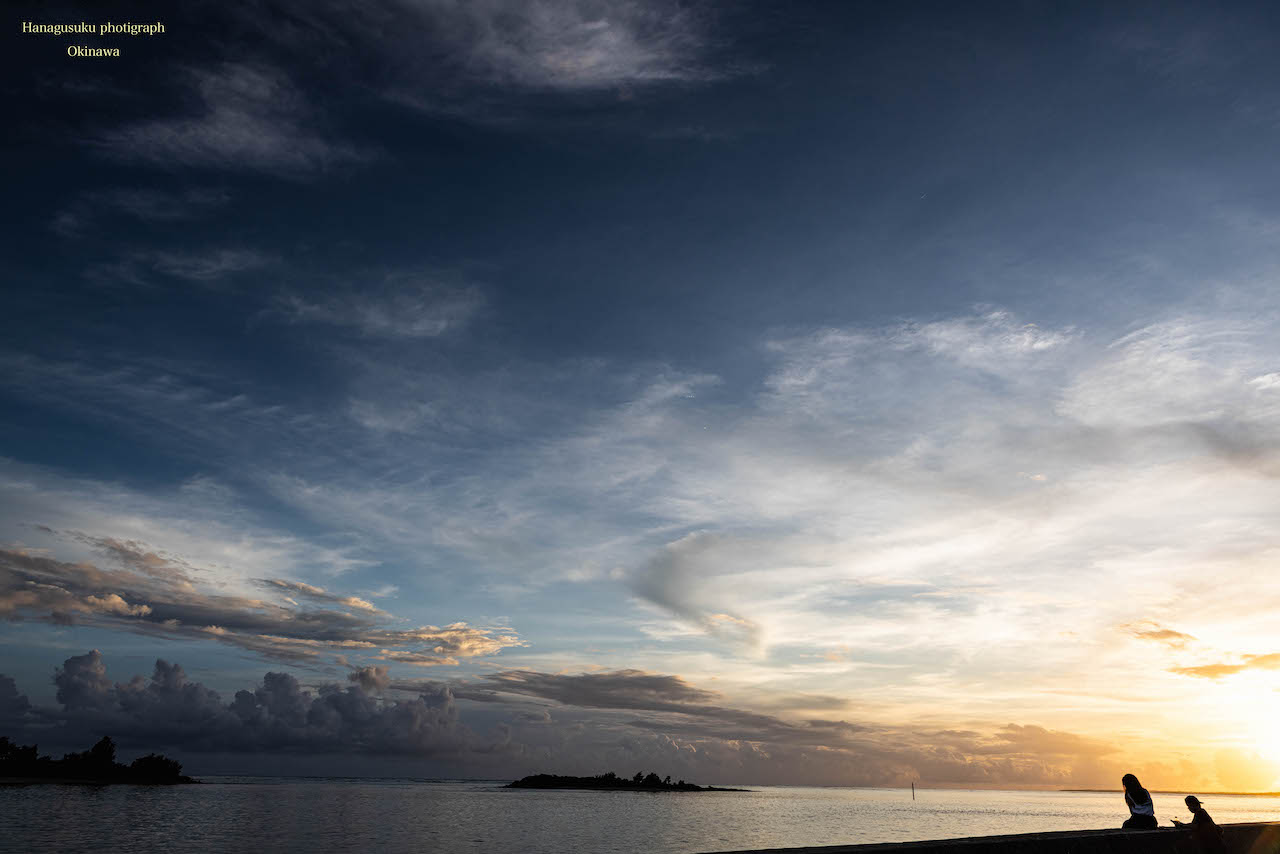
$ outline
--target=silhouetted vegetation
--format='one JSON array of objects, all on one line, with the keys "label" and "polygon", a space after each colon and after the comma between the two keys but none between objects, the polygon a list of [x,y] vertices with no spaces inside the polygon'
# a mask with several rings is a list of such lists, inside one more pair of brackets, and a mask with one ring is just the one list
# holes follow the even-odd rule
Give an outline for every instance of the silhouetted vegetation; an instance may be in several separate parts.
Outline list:
[{"label": "silhouetted vegetation", "polygon": [[748,790],[699,786],[682,780],[672,783],[669,775],[664,779],[651,772],[646,775],[642,772],[637,772],[631,779],[620,777],[612,772],[592,777],[581,777],[541,774],[528,776],[507,785],[508,788],[534,788],[553,789],[560,788],[647,791],[748,791]]},{"label": "silhouetted vegetation", "polygon": [[66,753],[60,760],[38,755],[37,745],[23,746],[12,742],[6,737],[0,737],[0,780],[45,781],[69,781],[101,783],[167,784],[195,782],[191,778],[182,774],[182,766],[179,762],[157,754],[150,754],[137,758],[128,766],[115,761],[116,747],[109,737],[105,736],[86,752]]}]

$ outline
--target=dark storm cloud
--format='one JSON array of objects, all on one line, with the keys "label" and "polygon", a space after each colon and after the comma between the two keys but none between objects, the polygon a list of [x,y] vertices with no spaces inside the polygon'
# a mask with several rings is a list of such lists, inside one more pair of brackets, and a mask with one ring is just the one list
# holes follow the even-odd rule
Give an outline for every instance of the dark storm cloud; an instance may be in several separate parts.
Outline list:
[{"label": "dark storm cloud", "polygon": [[813,709],[832,710],[847,709],[851,704],[851,698],[816,694],[769,694],[759,698],[760,703],[765,704],[768,708],[781,710],[800,709],[815,710]]},{"label": "dark storm cloud", "polygon": [[387,667],[377,666],[367,666],[348,674],[348,680],[358,685],[367,693],[379,693],[385,691],[391,685]]},{"label": "dark storm cloud", "polygon": [[[447,686],[455,698],[479,703],[494,704],[510,703],[510,698],[484,687],[480,687],[463,681],[449,681],[414,679],[389,679],[387,689],[413,694],[424,692],[435,692]],[[370,678],[353,673],[348,678],[353,680]]]},{"label": "dark storm cloud", "polygon": [[658,717],[627,720],[628,725],[641,729],[677,734],[728,739],[747,739],[816,744],[827,743],[844,735],[862,731],[867,727],[847,722],[816,719],[794,722],[770,715],[719,705],[713,702],[720,695],[693,686],[676,676],[633,670],[600,673],[554,674],[523,670],[514,670],[486,676],[482,684],[498,692],[553,700],[564,705],[585,708],[663,713]]},{"label": "dark storm cloud", "polygon": [[[687,779],[886,785],[924,777],[938,783],[1099,782],[1088,774],[1115,771],[1104,763],[1112,748],[1095,740],[1030,725],[1007,724],[986,735],[973,731],[871,726],[836,720],[789,721],[710,703],[719,696],[670,675],[630,671],[574,675],[513,671],[489,677],[481,688],[432,681],[400,682],[390,679],[385,667],[363,667],[348,674],[349,686],[325,685],[309,690],[288,673],[270,672],[251,690],[239,690],[230,701],[188,677],[180,666],[158,659],[151,675],[116,683],[109,678],[100,652],[69,657],[55,674],[59,709],[32,709],[7,677],[0,676],[0,708],[15,735],[31,734],[48,743],[76,743],[108,731],[125,746],[223,752],[363,753],[453,757],[459,768],[514,775],[549,769],[578,773],[655,768]],[[493,735],[481,738],[465,721],[459,701],[479,702],[466,714]],[[558,712],[529,704],[528,698],[556,700]],[[413,694],[393,700],[387,691]]]},{"label": "dark storm cloud", "polygon": [[0,722],[14,722],[22,718],[31,707],[29,700],[25,695],[19,693],[15,681],[10,677],[0,674]]},{"label": "dark storm cloud", "polygon": [[855,733],[869,733],[872,728],[854,723],[821,719],[794,721],[741,709],[711,706],[693,706],[677,712],[680,717],[668,714],[647,718],[633,718],[626,721],[630,727],[687,738],[697,738],[785,745],[795,748],[808,746],[830,748],[846,744]]},{"label": "dark storm cloud", "polygon": [[[659,700],[649,715],[636,716],[637,709],[579,711],[565,704],[549,723],[538,711],[526,727],[526,713],[513,717],[513,744],[530,751],[530,744],[552,743],[569,758],[562,760],[584,771],[614,766],[658,767],[691,779],[846,785],[894,785],[921,778],[950,783],[1036,783],[1099,782],[1119,772],[1106,759],[1115,749],[1101,742],[1034,726],[1006,725],[987,735],[973,731],[939,731],[903,726],[876,726],[841,720],[790,720],[704,703],[671,704]],[[541,686],[555,683],[555,675],[542,673],[543,679],[520,679]],[[538,693],[574,698],[559,686]],[[644,705],[622,692],[617,704]]]},{"label": "dark storm cloud", "polygon": [[406,629],[386,628],[390,615],[363,599],[334,593],[300,582],[271,579],[258,582],[268,589],[334,605],[341,608],[303,608],[289,596],[280,601],[212,593],[198,585],[191,566],[161,555],[136,542],[76,533],[71,538],[88,545],[119,567],[104,569],[90,562],[70,563],[16,549],[0,549],[0,616],[16,619],[30,618],[64,624],[79,622],[165,637],[213,639],[283,661],[319,660],[325,655],[363,653],[392,661],[404,656],[419,664],[454,665],[462,658],[494,654],[522,642],[509,630],[470,627],[464,623]]},{"label": "dark storm cloud", "polygon": [[719,697],[716,693],[694,687],[677,676],[649,673],[638,670],[624,670],[603,673],[553,674],[524,670],[511,670],[486,677],[485,683],[500,691],[554,700],[567,705],[600,708],[686,711],[693,704],[705,703]]},{"label": "dark storm cloud", "polygon": [[96,709],[105,704],[114,687],[106,675],[106,668],[97,649],[83,655],[69,657],[55,673],[54,682],[57,687],[56,699],[67,710]]},{"label": "dark storm cloud", "polygon": [[[986,735],[973,731],[939,731],[900,725],[886,726],[831,719],[789,719],[714,703],[720,695],[694,687],[678,677],[634,671],[569,675],[509,670],[485,678],[482,684],[495,693],[476,699],[494,703],[513,695],[553,700],[565,709],[598,710],[584,718],[568,711],[556,718],[567,741],[578,740],[602,757],[625,754],[619,747],[626,744],[687,775],[713,774],[724,780],[759,780],[877,785],[905,782],[923,775],[934,781],[1051,783],[1077,779],[1077,767],[1093,773],[1115,749],[1101,741],[1033,725],[1007,724]],[[455,697],[463,698],[464,686],[454,686]],[[617,743],[609,749],[598,747],[611,738]],[[573,727],[581,725],[586,731],[570,736]]]},{"label": "dark storm cloud", "polygon": [[[416,697],[392,702],[376,699],[360,680],[345,688],[327,684],[314,691],[303,687],[293,675],[269,671],[254,689],[237,691],[231,702],[224,702],[218,693],[188,678],[180,665],[157,659],[151,678],[136,676],[124,683],[109,680],[101,654],[97,650],[67,659],[54,676],[61,710],[41,710],[41,739],[73,743],[108,732],[122,744],[149,748],[160,746],[200,751],[289,751],[388,753],[403,752],[423,756],[489,747],[458,723],[457,707],[447,686],[422,691]],[[0,676],[0,702],[12,680]]]}]

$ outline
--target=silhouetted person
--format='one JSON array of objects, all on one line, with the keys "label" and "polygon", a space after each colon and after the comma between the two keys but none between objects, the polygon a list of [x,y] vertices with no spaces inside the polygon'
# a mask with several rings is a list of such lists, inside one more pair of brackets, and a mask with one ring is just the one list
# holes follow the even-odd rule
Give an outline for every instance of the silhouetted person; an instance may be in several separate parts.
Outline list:
[{"label": "silhouetted person", "polygon": [[1203,807],[1199,799],[1193,795],[1189,795],[1184,799],[1188,809],[1193,815],[1192,822],[1183,822],[1173,819],[1173,823],[1180,827],[1188,827],[1193,831],[1201,846],[1201,850],[1207,854],[1224,854],[1226,849],[1221,829]]},{"label": "silhouetted person", "polygon": [[1157,829],[1158,823],[1154,814],[1154,805],[1149,791],[1144,788],[1133,774],[1125,774],[1122,779],[1125,795],[1125,801],[1131,813],[1130,818],[1123,823],[1122,828],[1127,829]]}]

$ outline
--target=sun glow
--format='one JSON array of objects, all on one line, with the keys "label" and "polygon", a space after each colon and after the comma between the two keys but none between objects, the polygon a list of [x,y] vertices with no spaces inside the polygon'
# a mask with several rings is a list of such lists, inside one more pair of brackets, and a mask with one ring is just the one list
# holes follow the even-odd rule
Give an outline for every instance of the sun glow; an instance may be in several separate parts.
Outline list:
[{"label": "sun glow", "polygon": [[1274,717],[1268,716],[1269,720],[1265,721],[1259,720],[1255,725],[1250,727],[1249,734],[1252,739],[1251,748],[1255,750],[1260,758],[1266,762],[1273,776],[1272,782],[1267,786],[1268,790],[1272,790],[1276,783],[1275,777],[1280,774],[1280,733],[1276,729]]},{"label": "sun glow", "polygon": [[1277,714],[1280,710],[1280,696],[1277,692],[1274,674],[1257,673],[1238,676],[1239,685],[1233,686],[1227,701],[1232,716],[1237,718],[1239,725],[1236,729],[1242,739],[1232,754],[1240,759],[1229,759],[1226,754],[1220,756],[1217,765],[1218,775],[1224,787],[1234,790],[1275,790],[1280,779],[1280,731],[1276,726]]}]

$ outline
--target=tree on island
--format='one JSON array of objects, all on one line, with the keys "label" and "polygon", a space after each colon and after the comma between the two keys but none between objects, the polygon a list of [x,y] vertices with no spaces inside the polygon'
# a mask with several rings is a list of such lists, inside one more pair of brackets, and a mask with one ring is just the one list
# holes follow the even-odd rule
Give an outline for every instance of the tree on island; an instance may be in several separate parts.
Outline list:
[{"label": "tree on island", "polygon": [[10,741],[7,737],[0,737],[0,778],[32,780],[71,780],[107,783],[166,784],[194,782],[191,778],[183,775],[181,763],[158,754],[150,754],[136,758],[128,767],[115,761],[117,747],[110,737],[104,736],[89,751],[65,754],[59,761],[47,756],[38,756],[38,745],[22,746]]},{"label": "tree on island", "polygon": [[649,792],[668,791],[744,791],[740,789],[732,789],[698,786],[681,780],[673,784],[669,775],[665,779],[652,772],[648,773],[638,772],[631,778],[620,778],[613,771],[592,777],[580,777],[544,774],[531,775],[509,784],[506,788],[541,788],[545,789],[560,788],[643,791]]}]

